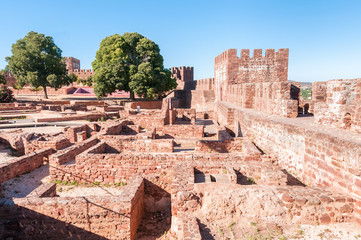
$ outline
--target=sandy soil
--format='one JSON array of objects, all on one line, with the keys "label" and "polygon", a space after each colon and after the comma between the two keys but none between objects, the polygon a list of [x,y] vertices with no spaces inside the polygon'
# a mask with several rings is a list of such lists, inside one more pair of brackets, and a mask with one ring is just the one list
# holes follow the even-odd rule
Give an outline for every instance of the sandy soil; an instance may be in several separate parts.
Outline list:
[{"label": "sandy soil", "polygon": [[111,196],[118,196],[122,193],[123,189],[122,187],[113,187],[93,186],[58,186],[57,189],[57,195],[60,197],[68,197],[89,196],[98,196],[102,195],[102,196],[106,195]]},{"label": "sandy soil", "polygon": [[[3,197],[10,199],[13,198],[21,198],[25,197],[35,189],[43,183],[50,183],[49,169],[49,165],[47,164],[38,168],[31,172],[12,179],[5,182],[2,185],[3,193],[2,191]],[[57,189],[57,195],[61,197],[91,196],[107,195],[112,196],[119,196],[123,190],[124,187],[120,186],[118,187],[107,187],[91,185],[87,186],[81,185],[64,185],[58,184]]]},{"label": "sandy soil", "polygon": [[361,239],[361,229],[359,225],[352,223],[337,223],[339,224],[321,225],[314,226],[310,225],[301,225],[300,228],[294,237],[291,236],[289,239],[314,240],[330,240],[328,239],[337,240],[354,240]]},{"label": "sandy soil", "polygon": [[31,172],[9,180],[3,183],[2,186],[3,191],[2,193],[5,198],[21,198],[25,197],[36,188],[42,184],[43,183],[45,183],[50,182],[49,169],[49,165],[47,164],[38,168]]},{"label": "sandy soil", "polygon": [[14,158],[14,156],[12,156],[12,150],[7,146],[3,144],[0,144],[0,164],[5,163],[9,160]]},{"label": "sandy soil", "polygon": [[262,240],[269,240],[273,239],[284,240],[355,240],[361,240],[361,228],[355,223],[339,223],[327,225],[279,225],[272,223],[265,223],[248,221],[244,219],[239,222],[232,222],[214,223],[214,222],[205,224],[199,221],[202,239],[214,239],[218,240],[233,239]]},{"label": "sandy soil", "polygon": [[[28,127],[22,128],[23,133],[24,132],[31,133],[48,134],[55,134],[64,132],[64,127],[46,126],[48,127]],[[7,129],[2,129],[2,131],[14,131],[14,129],[10,129],[11,128]]]}]

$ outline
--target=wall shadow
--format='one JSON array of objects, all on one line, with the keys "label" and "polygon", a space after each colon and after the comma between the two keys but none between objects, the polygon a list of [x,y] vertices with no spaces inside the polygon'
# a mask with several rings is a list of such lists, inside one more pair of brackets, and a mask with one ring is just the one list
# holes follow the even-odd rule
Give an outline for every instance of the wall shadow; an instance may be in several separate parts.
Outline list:
[{"label": "wall shadow", "polygon": [[4,216],[0,219],[0,239],[28,240],[51,239],[57,240],[60,239],[67,239],[82,240],[82,239],[103,240],[108,239],[91,232],[73,225],[36,212],[26,208],[14,205],[13,208],[16,208],[16,212],[10,215]]}]

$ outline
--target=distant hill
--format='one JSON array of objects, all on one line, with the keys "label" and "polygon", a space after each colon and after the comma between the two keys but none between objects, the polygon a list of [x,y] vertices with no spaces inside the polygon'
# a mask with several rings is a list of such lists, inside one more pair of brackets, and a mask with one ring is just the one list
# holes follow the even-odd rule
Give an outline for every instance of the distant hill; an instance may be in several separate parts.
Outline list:
[{"label": "distant hill", "polygon": [[[301,87],[312,87],[312,82],[299,82],[301,83]],[[298,81],[289,80],[288,81],[292,82],[296,82]]]}]

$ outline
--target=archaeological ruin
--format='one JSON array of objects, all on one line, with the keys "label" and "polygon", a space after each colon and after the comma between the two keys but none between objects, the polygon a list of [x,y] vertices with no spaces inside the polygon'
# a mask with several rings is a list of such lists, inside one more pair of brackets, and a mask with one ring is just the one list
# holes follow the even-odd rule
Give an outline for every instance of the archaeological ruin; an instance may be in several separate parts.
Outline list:
[{"label": "archaeological ruin", "polygon": [[[312,83],[312,101],[300,98],[301,83],[288,81],[289,50],[257,49],[251,55],[249,49],[229,49],[214,58],[214,78],[194,80],[194,67],[173,67],[171,71],[179,86],[161,100],[147,101],[140,99],[133,101],[122,98],[98,100],[61,99],[55,100],[20,100],[0,106],[0,195],[0,239],[239,239],[319,239],[314,237],[323,234],[321,239],[332,239],[331,234],[342,232],[347,240],[361,237],[361,79],[342,79]],[[69,57],[67,61],[68,70],[82,76],[94,74],[91,70],[80,70],[80,60]],[[74,85],[58,89],[65,95],[73,91]]]}]

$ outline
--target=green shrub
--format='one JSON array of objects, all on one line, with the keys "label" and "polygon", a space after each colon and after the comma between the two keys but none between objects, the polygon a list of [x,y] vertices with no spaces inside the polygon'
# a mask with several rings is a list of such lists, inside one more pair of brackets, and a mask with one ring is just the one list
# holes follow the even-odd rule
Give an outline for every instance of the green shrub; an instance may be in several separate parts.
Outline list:
[{"label": "green shrub", "polygon": [[13,95],[13,92],[5,85],[4,84],[0,84],[0,103],[8,103],[16,99],[14,97]]}]

